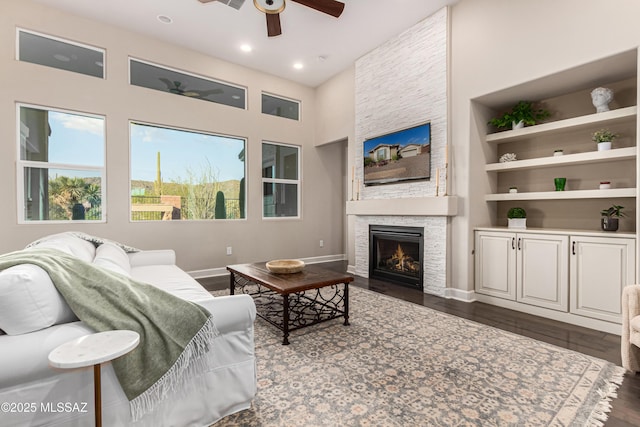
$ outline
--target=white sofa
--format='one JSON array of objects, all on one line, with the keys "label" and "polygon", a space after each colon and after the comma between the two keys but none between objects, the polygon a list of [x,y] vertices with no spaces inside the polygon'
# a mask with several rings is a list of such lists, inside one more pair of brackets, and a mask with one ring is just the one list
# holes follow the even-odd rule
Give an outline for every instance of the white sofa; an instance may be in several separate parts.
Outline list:
[{"label": "white sofa", "polygon": [[[104,426],[199,426],[210,425],[225,416],[249,407],[256,391],[256,373],[253,334],[253,328],[256,312],[253,300],[247,295],[213,297],[190,276],[175,265],[175,253],[171,250],[127,252],[118,244],[108,242],[97,245],[71,232],[52,235],[40,240],[37,246],[60,249],[79,258],[153,285],[171,294],[204,306],[211,312],[220,335],[216,338],[209,355],[212,367],[201,380],[198,390],[166,400],[152,413],[133,424],[128,403],[110,363],[102,366],[102,412]],[[75,317],[44,271],[33,265],[20,265],[0,272],[0,327],[6,334],[0,335],[0,420],[0,426],[85,426],[93,424],[93,369],[55,370],[48,366],[48,353],[60,344],[94,332]]]}]

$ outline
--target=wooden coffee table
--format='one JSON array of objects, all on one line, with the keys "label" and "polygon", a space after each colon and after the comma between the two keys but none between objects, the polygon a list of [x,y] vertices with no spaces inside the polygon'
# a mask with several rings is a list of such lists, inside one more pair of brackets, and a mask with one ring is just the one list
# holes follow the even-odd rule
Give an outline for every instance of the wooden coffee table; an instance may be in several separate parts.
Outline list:
[{"label": "wooden coffee table", "polygon": [[268,271],[264,262],[226,266],[230,274],[230,292],[233,296],[236,290],[253,296],[260,317],[283,331],[283,345],[289,345],[289,332],[336,318],[344,317],[344,325],[349,325],[348,285],[354,278],[346,273],[340,273],[314,265],[307,265],[301,272],[289,274],[275,274]]}]

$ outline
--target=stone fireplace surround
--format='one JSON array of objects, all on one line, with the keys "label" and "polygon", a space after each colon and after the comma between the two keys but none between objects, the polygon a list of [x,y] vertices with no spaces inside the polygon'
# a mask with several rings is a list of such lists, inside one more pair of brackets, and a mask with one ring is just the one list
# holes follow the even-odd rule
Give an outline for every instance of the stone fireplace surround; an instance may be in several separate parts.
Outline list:
[{"label": "stone fireplace surround", "polygon": [[458,198],[454,196],[441,196],[439,197],[424,197],[351,201],[347,202],[346,214],[355,216],[355,266],[350,268],[350,272],[361,277],[369,277],[369,225],[419,227],[424,229],[423,260],[423,284],[424,292],[448,298],[447,291],[447,274],[449,217],[457,214],[458,204]]},{"label": "stone fireplace surround", "polygon": [[424,229],[423,280],[424,292],[441,296],[445,296],[446,284],[447,238],[447,218],[443,216],[416,217],[412,216],[362,216],[358,215],[355,222],[355,274],[364,277],[369,277],[369,225],[400,226],[419,227]]}]

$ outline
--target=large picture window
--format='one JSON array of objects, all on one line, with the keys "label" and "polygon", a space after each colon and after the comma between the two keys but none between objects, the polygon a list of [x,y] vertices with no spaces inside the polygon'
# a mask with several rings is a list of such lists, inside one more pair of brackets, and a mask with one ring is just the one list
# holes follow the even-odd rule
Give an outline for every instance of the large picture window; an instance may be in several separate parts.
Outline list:
[{"label": "large picture window", "polygon": [[130,126],[131,150],[131,219],[135,221],[240,219],[245,217],[245,139],[132,122]]},{"label": "large picture window", "polygon": [[105,198],[105,130],[104,117],[72,112],[54,110],[24,105],[18,105],[18,146],[19,222],[46,221],[67,221],[71,220],[104,221],[103,210]]},{"label": "large picture window", "polygon": [[300,217],[299,203],[300,199],[300,150],[297,146],[263,142],[262,147],[262,170],[263,192],[263,218],[284,217]]}]

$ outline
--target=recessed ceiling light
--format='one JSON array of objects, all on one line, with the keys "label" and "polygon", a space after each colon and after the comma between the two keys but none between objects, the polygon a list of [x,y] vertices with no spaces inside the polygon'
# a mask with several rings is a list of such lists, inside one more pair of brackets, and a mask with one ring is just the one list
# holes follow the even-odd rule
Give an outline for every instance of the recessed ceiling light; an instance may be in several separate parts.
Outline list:
[{"label": "recessed ceiling light", "polygon": [[294,68],[299,70],[305,67],[304,66],[302,63],[298,62],[294,63],[293,66]]},{"label": "recessed ceiling light", "polygon": [[163,15],[158,15],[157,18],[159,21],[165,24],[170,24],[174,21],[169,16]]},{"label": "recessed ceiling light", "polygon": [[240,99],[241,97],[238,95],[232,95],[232,98],[236,100]]},{"label": "recessed ceiling light", "polygon": [[244,52],[251,52],[253,47],[248,44],[242,44],[240,47],[240,49]]},{"label": "recessed ceiling light", "polygon": [[70,58],[69,57],[62,54],[54,54],[53,57],[59,61],[64,62],[69,62],[70,60]]},{"label": "recessed ceiling light", "polygon": [[103,67],[104,65],[102,61],[95,61],[95,65],[97,65],[99,67]]}]

